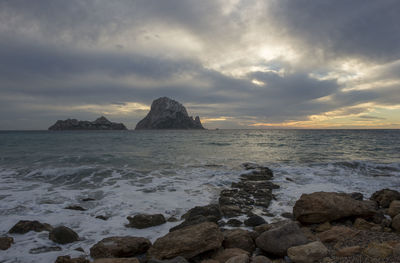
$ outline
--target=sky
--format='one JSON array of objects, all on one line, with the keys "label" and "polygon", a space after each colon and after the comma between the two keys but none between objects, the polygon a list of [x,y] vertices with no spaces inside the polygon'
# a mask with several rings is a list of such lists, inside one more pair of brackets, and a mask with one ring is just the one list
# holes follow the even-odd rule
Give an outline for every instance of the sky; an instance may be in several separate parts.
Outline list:
[{"label": "sky", "polygon": [[58,119],[75,118],[81,120],[93,120],[102,115],[113,121],[125,123],[128,128],[132,128],[148,113],[152,100],[166,95],[184,104],[191,116],[199,115],[206,128],[381,128],[400,128],[400,1],[395,0],[218,0],[39,0],[0,0],[0,130],[25,129],[46,129]]}]

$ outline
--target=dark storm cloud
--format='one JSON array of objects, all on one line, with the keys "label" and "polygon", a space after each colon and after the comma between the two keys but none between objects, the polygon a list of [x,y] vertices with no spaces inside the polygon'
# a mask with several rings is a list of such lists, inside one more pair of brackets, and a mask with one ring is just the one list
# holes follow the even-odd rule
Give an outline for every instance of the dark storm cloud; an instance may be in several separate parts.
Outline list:
[{"label": "dark storm cloud", "polygon": [[[0,2],[0,109],[1,129],[26,125],[33,128],[47,127],[54,119],[68,117],[93,118],[93,114],[73,107],[87,104],[123,106],[135,101],[149,105],[153,99],[162,96],[170,96],[180,101],[194,105],[193,109],[206,116],[228,116],[241,119],[270,122],[282,122],[292,120],[305,120],[309,116],[369,102],[395,106],[400,101],[399,88],[396,82],[400,73],[399,62],[379,66],[365,81],[394,80],[393,84],[376,89],[343,91],[345,85],[336,79],[320,80],[313,78],[311,73],[322,72],[327,76],[330,69],[326,65],[336,58],[355,58],[369,60],[373,65],[400,59],[400,31],[399,2],[390,0],[378,1],[344,0],[326,1],[286,0],[256,1],[240,1],[230,12],[224,11],[228,1],[168,0],[105,1],[81,0],[46,0],[40,1],[6,0]],[[325,59],[319,64],[307,65],[308,60],[314,60],[313,56],[302,58],[300,62],[294,63],[279,57],[271,60],[258,57],[250,60],[257,67],[275,69],[282,72],[247,71],[238,76],[227,72],[222,73],[218,69],[207,64],[216,55],[229,59],[241,51],[245,54],[252,45],[268,39],[270,29],[301,54],[312,54],[316,50],[322,51]],[[138,120],[145,113],[138,110],[133,112],[132,121]],[[245,61],[238,66],[247,67],[249,62]],[[266,84],[254,85],[253,79]],[[254,38],[245,39],[251,32]],[[187,47],[184,53],[178,49]],[[330,100],[319,100],[327,96]],[[362,112],[361,107],[353,110]],[[200,46],[192,49],[190,45]]]},{"label": "dark storm cloud", "polygon": [[359,56],[373,60],[388,61],[397,60],[400,56],[400,11],[400,2],[396,0],[368,1],[362,0],[354,0],[350,1],[346,0],[322,1],[300,0],[293,1],[289,0],[280,0],[274,2],[272,10],[274,17],[287,33],[296,37],[305,43],[310,48],[319,48],[325,51],[327,55],[340,56]]}]

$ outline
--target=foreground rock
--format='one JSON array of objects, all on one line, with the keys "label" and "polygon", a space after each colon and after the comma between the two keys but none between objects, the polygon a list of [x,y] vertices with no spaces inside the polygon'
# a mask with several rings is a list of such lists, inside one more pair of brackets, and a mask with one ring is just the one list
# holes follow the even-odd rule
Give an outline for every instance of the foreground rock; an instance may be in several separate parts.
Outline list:
[{"label": "foreground rock", "polygon": [[96,259],[92,262],[95,263],[139,263],[139,260],[136,258],[103,258],[101,259]]},{"label": "foreground rock", "polygon": [[311,243],[303,245],[293,247],[289,248],[287,252],[290,259],[295,263],[312,263],[321,259],[327,256],[328,252],[328,250],[321,242],[317,241]]},{"label": "foreground rock", "polygon": [[9,233],[18,234],[24,234],[30,231],[40,232],[45,231],[50,231],[52,230],[52,226],[48,224],[45,223],[43,224],[38,221],[21,220],[9,230]]},{"label": "foreground rock", "polygon": [[184,258],[179,256],[172,259],[168,260],[163,260],[151,259],[146,262],[149,263],[188,263],[188,261]]},{"label": "foreground rock", "polygon": [[90,261],[82,257],[74,258],[69,257],[71,256],[60,256],[56,259],[55,263],[90,263]]},{"label": "foreground rock", "polygon": [[287,253],[287,249],[291,247],[306,244],[308,241],[306,237],[296,223],[292,222],[288,222],[283,225],[264,232],[256,240],[256,245],[264,251],[275,256],[284,257]]},{"label": "foreground rock", "polygon": [[355,231],[348,227],[342,226],[335,226],[330,229],[326,231],[317,234],[317,237],[323,242],[329,243],[330,242],[336,242],[346,238],[351,237],[359,233]]},{"label": "foreground rock", "polygon": [[129,219],[129,225],[128,223],[127,227],[131,227],[139,229],[142,229],[154,226],[160,225],[166,223],[166,221],[165,217],[161,214],[156,214],[152,215],[148,214],[139,214],[132,217],[127,217],[128,221]]},{"label": "foreground rock", "polygon": [[391,225],[393,229],[394,229],[398,232],[400,232],[400,214],[399,214],[395,216],[392,221]]},{"label": "foreground rock", "polygon": [[376,213],[375,209],[366,201],[360,201],[353,199],[350,195],[342,193],[324,192],[316,192],[311,194],[303,194],[296,203],[293,209],[293,213],[296,219],[302,223],[309,224],[326,222],[348,217],[370,217]]},{"label": "foreground rock", "polygon": [[242,229],[234,229],[232,230],[227,230],[223,232],[224,239],[223,244],[222,244],[224,248],[239,248],[248,252],[251,253],[255,250],[255,245],[251,235],[250,232]]},{"label": "foreground rock", "polygon": [[117,123],[111,122],[103,116],[93,121],[79,121],[76,119],[59,120],[53,125],[48,128],[48,130],[56,131],[67,130],[127,130],[126,126],[122,123]]},{"label": "foreground rock", "polygon": [[220,263],[224,263],[226,262],[231,258],[241,255],[249,255],[249,252],[246,251],[239,248],[229,248],[227,249],[221,250],[212,258],[215,260]]},{"label": "foreground rock", "polygon": [[11,247],[11,246],[14,242],[13,238],[11,237],[0,237],[0,250],[6,250]]},{"label": "foreground rock", "polygon": [[189,259],[206,251],[213,250],[222,246],[223,236],[218,227],[215,223],[207,222],[187,227],[169,233],[163,237],[157,239],[148,252],[148,258],[163,259],[170,259],[179,256]]},{"label": "foreground rock", "polygon": [[396,200],[400,200],[400,192],[394,190],[388,189],[383,189],[381,190],[376,192],[372,195],[370,199],[375,201],[379,204],[378,205],[384,208],[388,208],[392,201]]},{"label": "foreground rock", "polygon": [[125,236],[120,237],[109,237],[102,240],[90,248],[90,253],[91,257],[96,258],[114,258],[133,257],[133,256],[145,253],[150,247],[152,243],[148,239],[141,237]]},{"label": "foreground rock", "polygon": [[392,201],[389,207],[388,211],[388,215],[392,217],[393,219],[396,215],[400,214],[400,200],[396,200]]},{"label": "foreground rock", "polygon": [[202,125],[198,116],[194,119],[188,115],[186,109],[183,105],[176,101],[166,97],[162,97],[157,99],[152,102],[151,109],[147,116],[139,122],[136,126],[135,130],[144,129],[204,129]]},{"label": "foreground rock", "polygon": [[54,228],[49,234],[49,239],[56,243],[61,244],[65,244],[74,242],[79,240],[79,238],[78,234],[71,229],[67,227],[63,226],[61,226]]},{"label": "foreground rock", "polygon": [[222,215],[218,204],[209,204],[211,205],[201,206],[197,206],[191,209],[183,215],[182,216],[181,218],[185,220],[185,221],[178,225],[170,229],[170,232],[192,225],[201,224],[199,223],[208,222],[212,222],[217,223],[222,217]]}]

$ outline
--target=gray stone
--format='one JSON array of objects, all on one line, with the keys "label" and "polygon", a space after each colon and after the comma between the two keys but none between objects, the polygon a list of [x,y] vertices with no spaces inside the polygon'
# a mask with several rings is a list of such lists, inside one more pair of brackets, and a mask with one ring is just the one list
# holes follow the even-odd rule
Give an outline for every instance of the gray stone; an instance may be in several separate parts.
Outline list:
[{"label": "gray stone", "polygon": [[306,244],[308,240],[296,223],[292,222],[288,222],[280,226],[264,232],[256,239],[256,245],[264,251],[270,254],[281,257],[285,256],[287,253],[287,249],[291,247]]},{"label": "gray stone", "polygon": [[189,259],[207,251],[216,249],[222,246],[223,236],[216,224],[211,222],[205,222],[203,223],[186,227],[169,233],[162,237],[157,239],[147,253],[149,259],[153,258],[158,259],[170,259],[179,256]]},{"label": "gray stone", "polygon": [[303,194],[298,201],[296,201],[293,211],[295,218],[302,223],[308,224],[317,223],[321,223],[349,217],[369,217],[375,214],[376,210],[372,207],[370,202],[366,201],[359,201],[352,198],[349,194],[330,192],[315,192],[310,194]]},{"label": "gray stone", "polygon": [[6,250],[11,247],[11,246],[14,242],[14,239],[12,237],[8,237],[7,236],[3,237],[0,237],[0,250]]},{"label": "gray stone", "polygon": [[35,221],[21,220],[9,230],[9,233],[18,234],[24,234],[30,231],[40,232],[43,231],[49,231],[52,229],[51,225],[44,223],[45,224],[38,222],[40,221]]},{"label": "gray stone", "polygon": [[204,129],[202,125],[198,116],[194,119],[188,115],[186,109],[183,105],[176,101],[166,97],[162,97],[157,99],[152,102],[151,109],[147,116],[138,123],[137,124],[135,130],[143,129]]},{"label": "gray stone", "polygon": [[56,243],[61,244],[65,244],[74,242],[79,240],[79,238],[78,234],[71,229],[67,227],[63,226],[61,226],[54,228],[49,234],[49,239]]},{"label": "gray stone", "polygon": [[129,219],[129,224],[126,226],[135,228],[140,229],[146,228],[159,225],[166,223],[166,221],[165,217],[161,214],[156,214],[152,215],[148,214],[139,214],[132,217],[127,217],[128,221]]},{"label": "gray stone", "polygon": [[328,252],[328,249],[319,241],[314,241],[316,242],[309,243],[304,245],[296,246],[289,248],[287,252],[290,259],[295,263],[312,263],[316,261],[320,260],[327,256]]},{"label": "gray stone", "polygon": [[388,208],[391,202],[395,200],[400,200],[400,192],[394,190],[388,189],[383,189],[381,190],[376,192],[372,195],[370,199],[376,201],[380,206],[384,208]]},{"label": "gray stone", "polygon": [[260,216],[256,215],[251,215],[253,216],[247,217],[249,218],[245,220],[244,223],[246,226],[255,227],[264,224],[268,223]]},{"label": "gray stone", "polygon": [[115,237],[109,237],[104,239],[100,241],[90,248],[90,253],[91,257],[96,258],[112,258],[116,257],[117,258],[132,257],[141,254],[145,253],[151,246],[151,242],[147,239],[142,237],[126,236],[117,236]]},{"label": "gray stone", "polygon": [[183,257],[179,256],[177,257],[176,257],[172,259],[168,260],[164,260],[152,259],[148,260],[147,263],[188,263],[188,261]]}]

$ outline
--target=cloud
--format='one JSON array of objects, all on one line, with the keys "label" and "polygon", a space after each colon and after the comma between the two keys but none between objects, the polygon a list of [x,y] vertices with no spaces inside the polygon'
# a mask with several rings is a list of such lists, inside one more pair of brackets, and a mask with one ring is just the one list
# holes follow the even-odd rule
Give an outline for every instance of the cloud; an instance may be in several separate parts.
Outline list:
[{"label": "cloud", "polygon": [[0,2],[0,108],[1,129],[18,128],[45,128],[56,119],[69,117],[94,119],[97,111],[110,113],[116,121],[136,122],[145,115],[144,105],[148,107],[153,99],[162,96],[169,96],[187,105],[189,111],[223,127],[244,127],[256,123],[296,123],[321,118],[334,118],[338,116],[368,116],[374,107],[397,107],[400,103],[399,87],[400,83],[400,18],[397,14],[400,6],[396,0],[378,1],[345,0],[325,1],[254,0],[246,1],[209,0],[199,1],[175,0],[168,1],[144,0],[110,2],[105,0],[46,0],[38,2],[16,0]]}]

